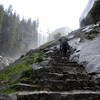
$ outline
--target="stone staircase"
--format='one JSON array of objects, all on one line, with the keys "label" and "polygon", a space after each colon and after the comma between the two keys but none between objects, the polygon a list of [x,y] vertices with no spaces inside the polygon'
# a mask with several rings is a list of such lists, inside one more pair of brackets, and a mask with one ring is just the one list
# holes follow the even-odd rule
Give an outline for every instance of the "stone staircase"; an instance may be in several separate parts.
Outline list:
[{"label": "stone staircase", "polygon": [[[23,89],[24,91],[20,90],[20,86],[18,87],[17,85],[16,89],[20,91],[22,91],[17,93],[17,99],[20,100],[100,100],[100,84],[91,77],[86,71],[84,66],[80,65],[76,62],[71,62],[69,59],[69,57],[62,57],[59,52],[54,52],[52,56],[51,55],[51,59],[49,62],[49,66],[45,68],[41,68],[37,70],[34,71],[33,75],[36,75],[33,77],[33,81],[31,82],[31,86],[30,84],[29,86],[30,82],[23,82]],[[28,88],[25,89],[25,86],[28,87],[30,87],[30,89]]]}]

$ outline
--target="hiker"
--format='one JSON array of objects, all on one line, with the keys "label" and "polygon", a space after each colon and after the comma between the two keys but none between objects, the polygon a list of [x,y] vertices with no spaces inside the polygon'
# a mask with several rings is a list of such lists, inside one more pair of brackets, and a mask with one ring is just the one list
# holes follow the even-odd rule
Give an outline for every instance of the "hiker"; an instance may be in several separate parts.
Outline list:
[{"label": "hiker", "polygon": [[67,55],[69,48],[70,50],[70,47],[68,43],[68,41],[66,37],[62,37],[59,39],[60,45],[60,49],[61,55],[66,56],[66,53]]}]

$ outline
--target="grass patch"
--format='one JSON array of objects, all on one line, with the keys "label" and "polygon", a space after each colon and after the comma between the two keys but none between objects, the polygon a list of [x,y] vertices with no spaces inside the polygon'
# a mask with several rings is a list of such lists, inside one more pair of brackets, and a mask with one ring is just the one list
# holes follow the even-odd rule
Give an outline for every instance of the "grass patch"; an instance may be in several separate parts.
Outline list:
[{"label": "grass patch", "polygon": [[33,68],[29,67],[31,65],[42,60],[44,55],[44,54],[40,52],[35,52],[37,53],[32,53],[30,56],[30,54],[26,56],[21,60],[20,61],[20,62],[13,64],[7,67],[4,71],[0,73],[0,80],[4,81],[4,82],[9,84],[13,82],[11,81],[13,81],[11,77],[16,74],[20,74],[24,72],[25,71],[27,71]]},{"label": "grass patch", "polygon": [[0,90],[0,93],[9,94],[16,92],[14,89],[9,88],[5,88],[5,89]]},{"label": "grass patch", "polygon": [[15,66],[10,66],[2,73],[0,73],[0,79],[5,80],[3,81],[8,82],[13,81],[11,78],[12,75],[19,74],[25,71],[30,69],[30,67],[26,66],[26,63],[22,62],[22,63],[14,65]]}]

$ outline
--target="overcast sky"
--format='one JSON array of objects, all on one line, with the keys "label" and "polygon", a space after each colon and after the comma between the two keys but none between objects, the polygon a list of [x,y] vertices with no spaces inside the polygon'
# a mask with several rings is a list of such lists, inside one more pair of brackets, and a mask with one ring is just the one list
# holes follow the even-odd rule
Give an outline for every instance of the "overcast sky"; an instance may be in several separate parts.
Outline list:
[{"label": "overcast sky", "polygon": [[6,8],[11,4],[14,10],[22,17],[24,16],[26,19],[29,18],[33,19],[33,20],[37,18],[39,18],[40,22],[40,27],[42,27],[42,30],[46,30],[49,29],[51,31],[56,29],[60,27],[64,27],[66,26],[72,29],[77,29],[79,26],[79,18],[81,15],[88,1],[89,0],[0,0],[0,4],[3,4],[5,7]]}]

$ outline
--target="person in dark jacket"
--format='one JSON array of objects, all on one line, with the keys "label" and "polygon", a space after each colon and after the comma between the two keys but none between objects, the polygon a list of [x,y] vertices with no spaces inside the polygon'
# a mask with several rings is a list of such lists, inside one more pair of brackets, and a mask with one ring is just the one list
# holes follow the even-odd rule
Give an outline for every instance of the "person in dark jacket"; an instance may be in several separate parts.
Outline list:
[{"label": "person in dark jacket", "polygon": [[69,43],[68,45],[68,41],[66,37],[62,37],[59,39],[60,45],[60,51],[63,56],[66,56],[68,52],[68,51],[70,48]]}]

